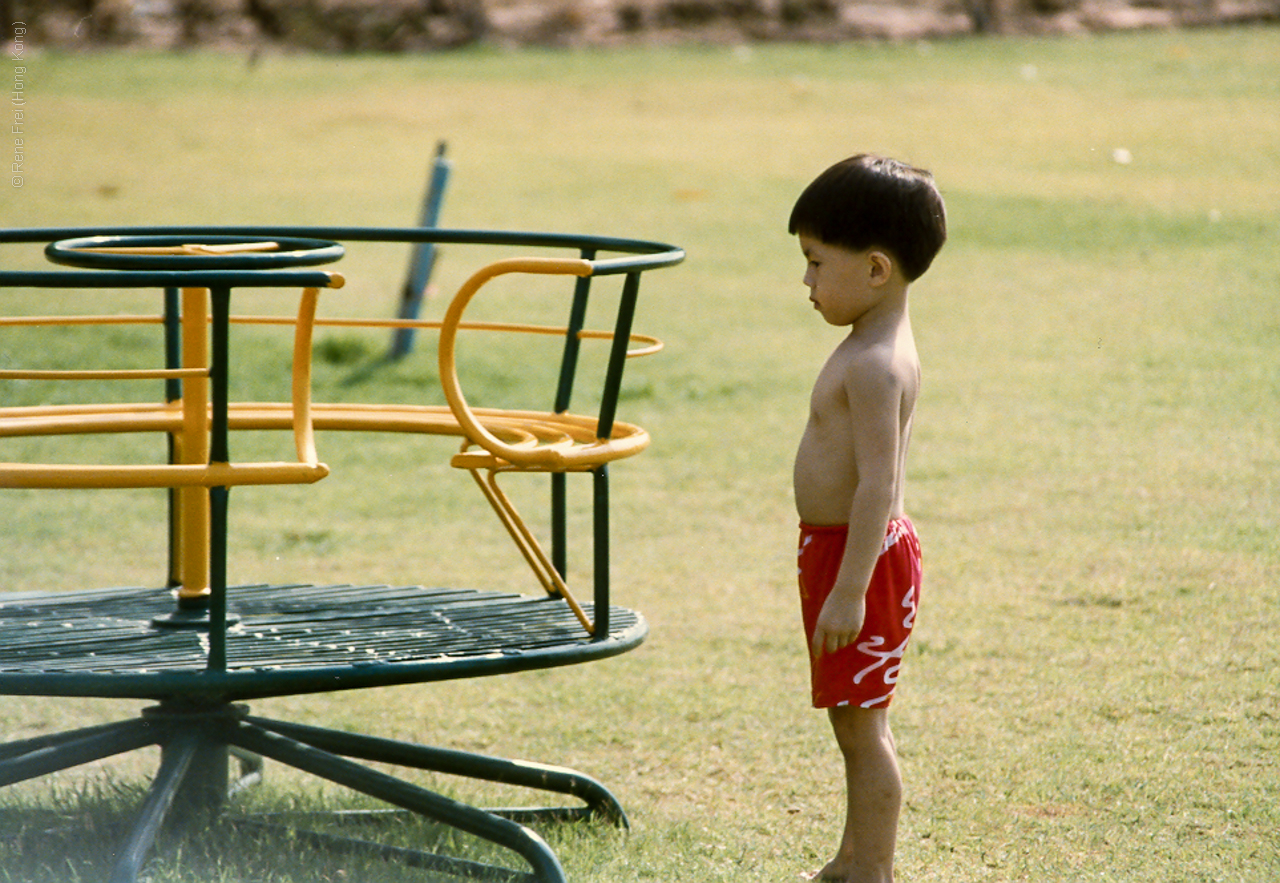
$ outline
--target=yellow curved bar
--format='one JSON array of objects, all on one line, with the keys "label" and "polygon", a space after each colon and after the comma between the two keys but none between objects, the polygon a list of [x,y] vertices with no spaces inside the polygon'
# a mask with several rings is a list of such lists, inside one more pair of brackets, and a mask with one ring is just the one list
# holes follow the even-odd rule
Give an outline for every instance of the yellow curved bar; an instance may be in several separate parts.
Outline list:
[{"label": "yellow curved bar", "polygon": [[443,319],[438,346],[438,356],[441,385],[450,408],[468,438],[492,453],[514,464],[556,469],[563,468],[566,453],[560,448],[522,448],[504,443],[480,423],[466,401],[461,389],[456,366],[456,339],[462,315],[471,300],[485,284],[498,276],[515,273],[588,276],[593,272],[593,264],[581,259],[529,258],[512,258],[494,262],[480,269],[465,281],[453,298]]},{"label": "yellow curved bar", "polygon": [[[507,442],[507,451],[495,451],[481,444],[486,453],[470,452],[455,456],[454,465],[469,469],[479,459],[488,457],[497,465],[505,462],[527,470],[573,471],[593,468],[604,463],[638,454],[650,444],[650,435],[638,426],[616,421],[612,438],[603,441],[595,436],[596,419],[566,413],[560,414],[537,412],[506,411],[492,417],[480,417],[480,424],[492,430],[500,439],[504,433],[522,431],[530,438],[526,441]],[[543,456],[538,461],[521,455],[535,450]]]},{"label": "yellow curved bar", "polygon": [[319,292],[317,288],[307,288],[302,292],[295,331],[292,378],[292,426],[298,460],[303,463],[314,465],[318,462],[312,414],[311,383],[312,379],[311,360],[311,344]]}]

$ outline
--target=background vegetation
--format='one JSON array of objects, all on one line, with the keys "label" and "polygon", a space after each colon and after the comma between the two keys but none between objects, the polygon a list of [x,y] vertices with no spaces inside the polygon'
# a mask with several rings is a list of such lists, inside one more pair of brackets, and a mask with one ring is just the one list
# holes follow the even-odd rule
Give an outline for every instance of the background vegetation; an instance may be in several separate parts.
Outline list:
[{"label": "background vegetation", "polygon": [[[633,835],[570,831],[552,835],[573,881],[785,880],[826,860],[842,820],[838,762],[822,716],[806,707],[806,675],[795,612],[789,466],[812,378],[838,335],[810,313],[785,219],[797,191],[828,163],[861,149],[886,152],[934,169],[949,204],[952,240],[912,296],[925,373],[908,498],[926,547],[925,603],[894,711],[907,788],[899,871],[906,881],[1270,881],[1279,878],[1280,442],[1275,416],[1280,395],[1280,30],[1260,29],[1058,40],[454,54],[418,57],[263,57],[255,67],[230,54],[30,56],[27,179],[0,202],[4,226],[143,223],[412,224],[434,142],[447,138],[456,168],[444,215],[450,226],[596,232],[673,241],[689,249],[688,263],[651,278],[638,325],[668,341],[665,354],[633,365],[624,416],[651,429],[654,448],[615,470],[617,597],[647,614],[653,634],[639,651],[602,664],[502,679],[257,703],[264,714],[577,766],[612,786],[632,815]],[[232,578],[383,581],[534,588],[441,449],[388,438],[321,438],[334,476],[313,488],[234,495]],[[157,501],[121,492],[80,497],[5,491],[0,577],[6,591],[156,582],[160,575]],[[391,370],[377,365],[385,336],[347,332],[320,341],[319,396],[431,395],[430,349]],[[100,800],[143,780],[155,758],[143,756],[6,791],[5,799],[29,810]],[[350,285],[325,297],[330,312],[391,315],[406,258],[399,252],[358,251],[343,263]],[[0,703],[0,736],[14,738],[133,713],[131,704],[25,700]],[[160,872],[176,879],[335,880],[358,871],[296,854],[209,869],[192,856]],[[476,381],[491,394],[523,394],[522,354],[476,361]],[[270,766],[265,801],[348,799]],[[22,858],[0,850],[0,880],[74,873],[48,856]],[[480,256],[452,248],[441,254],[433,312]],[[74,358],[71,342],[0,343],[0,361]],[[254,343],[244,384],[273,373],[284,344]],[[143,344],[128,334],[105,342],[103,355],[127,359]],[[33,293],[4,292],[5,311],[42,310]],[[6,267],[40,259],[7,249]],[[5,402],[35,394],[8,383]]]}]

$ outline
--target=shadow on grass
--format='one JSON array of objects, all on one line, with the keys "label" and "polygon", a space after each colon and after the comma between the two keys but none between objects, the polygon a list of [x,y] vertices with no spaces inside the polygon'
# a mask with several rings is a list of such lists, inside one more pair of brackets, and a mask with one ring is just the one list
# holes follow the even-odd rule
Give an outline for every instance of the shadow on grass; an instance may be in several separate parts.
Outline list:
[{"label": "shadow on grass", "polygon": [[[326,807],[317,797],[283,796],[267,793],[233,801],[226,813],[204,823],[164,829],[139,879],[154,883],[323,883],[327,881],[372,881],[390,883],[479,879],[501,881],[531,880],[524,862],[511,852],[409,812],[360,803],[358,797]],[[94,883],[111,879],[120,846],[128,840],[146,793],[143,786],[107,782],[22,803],[12,799],[0,806],[0,882],[16,883]],[[552,840],[587,837],[609,840],[614,829],[604,823],[576,821],[538,824],[539,832]],[[478,865],[490,866],[493,870],[478,878]]]}]

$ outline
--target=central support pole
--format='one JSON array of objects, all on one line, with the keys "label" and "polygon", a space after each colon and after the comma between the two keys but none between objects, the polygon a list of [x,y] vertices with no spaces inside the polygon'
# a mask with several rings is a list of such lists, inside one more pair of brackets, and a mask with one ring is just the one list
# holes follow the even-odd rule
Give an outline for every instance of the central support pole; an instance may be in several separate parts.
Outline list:
[{"label": "central support pole", "polygon": [[[184,487],[179,489],[179,517],[181,528],[178,603],[181,609],[198,609],[208,606],[209,586],[209,494],[205,487]],[[182,400],[183,428],[178,440],[177,453],[180,463],[205,465],[209,462],[209,377],[205,374],[184,380]],[[208,326],[209,322],[208,289],[188,288],[182,290],[182,367],[207,369],[209,364]]]},{"label": "central support pole", "polygon": [[189,759],[182,762],[183,772],[172,787],[172,795],[167,799],[166,810],[170,816],[169,823],[177,830],[201,831],[224,809],[230,786],[229,734],[249,713],[249,706],[242,704],[187,705],[180,702],[166,702],[143,710],[143,719],[151,724],[171,730],[174,735],[161,741],[161,768],[174,764],[189,754]]}]

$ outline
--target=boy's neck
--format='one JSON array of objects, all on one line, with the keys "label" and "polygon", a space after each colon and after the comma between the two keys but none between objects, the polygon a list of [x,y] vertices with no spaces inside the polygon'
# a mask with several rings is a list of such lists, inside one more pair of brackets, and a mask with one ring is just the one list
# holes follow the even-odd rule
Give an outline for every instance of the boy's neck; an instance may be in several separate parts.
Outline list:
[{"label": "boy's neck", "polygon": [[885,284],[882,297],[869,309],[856,319],[850,327],[849,337],[878,337],[896,329],[908,318],[908,298],[909,284],[893,280]]}]

